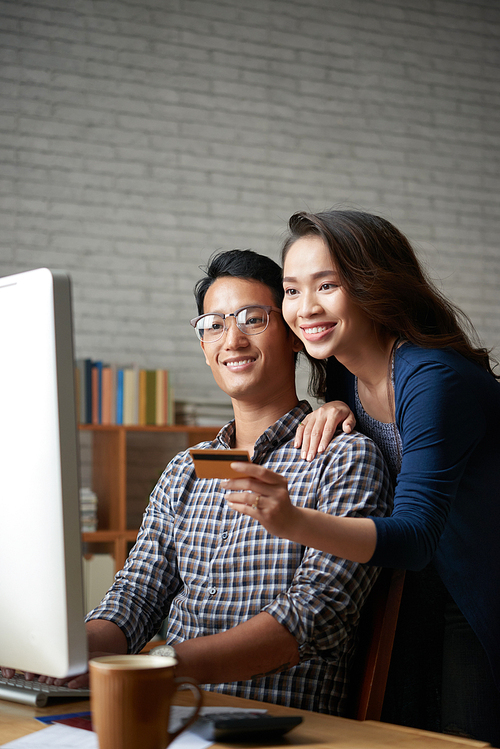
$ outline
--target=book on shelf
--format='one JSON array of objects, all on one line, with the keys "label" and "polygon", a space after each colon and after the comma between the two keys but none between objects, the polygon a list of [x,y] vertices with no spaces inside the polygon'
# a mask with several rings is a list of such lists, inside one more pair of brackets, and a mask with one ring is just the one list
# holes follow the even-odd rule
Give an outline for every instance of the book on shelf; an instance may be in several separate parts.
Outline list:
[{"label": "book on shelf", "polygon": [[230,402],[217,402],[207,401],[203,402],[187,401],[175,401],[175,424],[203,426],[221,426],[232,420],[234,417],[232,406]]},{"label": "book on shelf", "polygon": [[91,533],[96,531],[98,522],[97,517],[97,513],[98,501],[97,496],[93,490],[88,487],[80,487],[80,506],[81,528],[82,532],[87,532]]},{"label": "book on shelf", "polygon": [[97,425],[102,423],[102,361],[97,361],[92,363],[91,378],[91,391],[92,413],[92,419],[91,423]]},{"label": "book on shelf", "polygon": [[122,423],[125,425],[133,425],[139,423],[139,407],[138,402],[139,388],[139,371],[138,367],[128,367],[123,369],[123,406]]},{"label": "book on shelf", "polygon": [[80,423],[91,423],[92,419],[91,373],[92,367],[92,360],[88,358],[77,360],[75,370],[75,377],[77,404],[77,412]]},{"label": "book on shelf", "polygon": [[137,365],[123,366],[87,359],[78,359],[75,365],[76,393],[76,401],[78,421],[82,424],[111,425],[143,425],[166,426],[175,424],[174,394],[168,370],[139,368]]},{"label": "book on shelf", "polygon": [[117,368],[115,364],[102,366],[101,375],[101,424],[116,424],[116,415],[118,387],[117,386]]}]

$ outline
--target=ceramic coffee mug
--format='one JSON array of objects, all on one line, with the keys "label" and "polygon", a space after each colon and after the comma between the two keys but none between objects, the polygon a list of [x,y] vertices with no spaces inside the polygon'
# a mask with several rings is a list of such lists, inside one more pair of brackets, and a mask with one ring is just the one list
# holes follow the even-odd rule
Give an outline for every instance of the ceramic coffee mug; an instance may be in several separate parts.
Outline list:
[{"label": "ceramic coffee mug", "polygon": [[[169,657],[141,655],[113,655],[92,659],[89,664],[92,720],[94,729],[98,737],[100,749],[163,749],[197,718],[202,702],[202,693],[195,682],[186,678],[176,678],[174,674],[176,659]],[[168,730],[170,705],[174,694],[180,686],[186,686],[196,694],[197,702],[189,721],[172,734]]]}]

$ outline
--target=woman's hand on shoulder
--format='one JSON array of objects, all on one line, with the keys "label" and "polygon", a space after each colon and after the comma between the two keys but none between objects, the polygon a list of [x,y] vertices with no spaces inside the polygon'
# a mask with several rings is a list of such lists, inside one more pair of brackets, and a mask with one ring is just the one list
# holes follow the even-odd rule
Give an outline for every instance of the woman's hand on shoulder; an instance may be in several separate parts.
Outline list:
[{"label": "woman's hand on shoulder", "polygon": [[306,416],[298,428],[295,437],[294,446],[301,449],[301,458],[310,461],[319,453],[323,452],[332,440],[340,424],[344,432],[348,434],[354,429],[356,423],[354,415],[348,405],[341,401],[330,401]]}]

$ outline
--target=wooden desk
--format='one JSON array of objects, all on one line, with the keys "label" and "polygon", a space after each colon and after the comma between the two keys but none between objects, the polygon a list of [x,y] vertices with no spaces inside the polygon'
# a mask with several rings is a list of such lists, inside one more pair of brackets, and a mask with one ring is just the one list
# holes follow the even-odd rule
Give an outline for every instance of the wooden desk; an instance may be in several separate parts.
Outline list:
[{"label": "wooden desk", "polygon": [[[361,722],[311,712],[292,709],[271,704],[247,700],[217,693],[205,692],[205,705],[267,708],[271,714],[293,713],[303,715],[303,723],[284,736],[277,745],[282,749],[286,746],[300,746],[304,749],[466,749],[466,747],[486,747],[490,744],[478,741],[473,741],[371,721]],[[61,704],[48,708],[36,708],[0,700],[0,746],[7,742],[43,728],[42,724],[33,719],[37,716],[90,710],[90,701]],[[190,693],[183,692],[178,694],[174,700],[176,704],[192,704]],[[232,744],[214,744],[221,749],[228,749]],[[245,747],[262,747],[262,744],[244,743]],[[266,749],[272,749],[271,744],[265,744]]]}]

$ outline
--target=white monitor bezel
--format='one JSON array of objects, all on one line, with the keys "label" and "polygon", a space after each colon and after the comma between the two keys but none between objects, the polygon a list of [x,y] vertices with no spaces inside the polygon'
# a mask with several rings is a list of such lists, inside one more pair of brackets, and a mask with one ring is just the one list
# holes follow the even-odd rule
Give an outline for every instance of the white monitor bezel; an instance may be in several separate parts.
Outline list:
[{"label": "white monitor bezel", "polygon": [[0,467],[0,665],[59,678],[87,671],[87,650],[85,637],[79,499],[79,477],[70,278],[67,273],[40,268],[0,279]]}]

